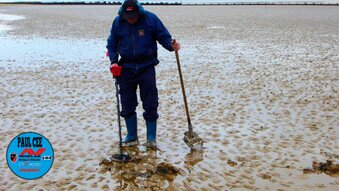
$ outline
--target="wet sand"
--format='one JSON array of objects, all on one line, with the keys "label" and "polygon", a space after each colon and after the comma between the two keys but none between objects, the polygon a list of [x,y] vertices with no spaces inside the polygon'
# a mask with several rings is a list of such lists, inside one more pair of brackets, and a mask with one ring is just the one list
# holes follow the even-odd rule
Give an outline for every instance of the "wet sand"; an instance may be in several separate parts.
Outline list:
[{"label": "wet sand", "polygon": [[[135,159],[129,164],[116,164],[105,161],[113,154],[118,153],[118,134],[114,85],[108,69],[109,64],[104,54],[107,36],[118,6],[0,6],[0,13],[24,16],[24,20],[0,21],[0,25],[8,26],[13,29],[0,32],[0,69],[1,89],[0,170],[0,190],[40,189],[53,190],[212,190],[336,190],[339,185],[338,174],[314,173],[303,173],[304,169],[311,168],[313,164],[331,160],[335,164],[339,164],[338,74],[339,56],[339,7],[254,6],[164,7],[151,6],[145,8],[158,14],[170,31],[182,44],[180,56],[194,130],[205,140],[203,152],[190,152],[183,140],[187,125],[174,53],[167,52],[159,45],[159,58],[161,62],[157,67],[157,80],[160,104],[159,109],[158,150],[145,149],[146,135],[145,123],[142,118],[141,101],[138,107],[138,130],[140,145],[124,149]],[[6,165],[5,155],[7,146],[16,135],[26,131],[35,131],[45,136],[53,145],[55,157],[53,168],[42,178],[31,181],[23,180],[15,176]],[[178,170],[177,172],[159,170],[159,164],[166,164]]]}]

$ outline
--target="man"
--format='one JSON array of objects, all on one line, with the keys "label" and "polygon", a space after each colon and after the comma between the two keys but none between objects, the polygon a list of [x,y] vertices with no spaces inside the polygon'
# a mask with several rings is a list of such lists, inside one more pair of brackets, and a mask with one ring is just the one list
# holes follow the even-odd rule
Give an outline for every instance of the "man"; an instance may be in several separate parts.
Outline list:
[{"label": "man", "polygon": [[[170,34],[158,17],[153,13],[144,10],[140,3],[135,0],[126,0],[122,5],[117,16],[113,22],[110,35],[107,41],[107,47],[109,56],[111,63],[111,70],[120,70],[122,65],[121,75],[117,78],[120,89],[121,102],[122,106],[121,116],[125,118],[128,135],[123,139],[123,145],[128,146],[138,144],[137,125],[136,106],[138,105],[136,92],[138,85],[140,90],[140,97],[142,101],[142,105],[144,110],[143,116],[146,122],[147,132],[147,147],[156,147],[156,134],[158,114],[157,112],[158,102],[158,93],[156,85],[155,66],[160,62],[157,58],[157,41],[166,49],[170,51],[179,51],[180,47],[179,42],[173,41]],[[120,54],[120,61],[118,59]]]}]

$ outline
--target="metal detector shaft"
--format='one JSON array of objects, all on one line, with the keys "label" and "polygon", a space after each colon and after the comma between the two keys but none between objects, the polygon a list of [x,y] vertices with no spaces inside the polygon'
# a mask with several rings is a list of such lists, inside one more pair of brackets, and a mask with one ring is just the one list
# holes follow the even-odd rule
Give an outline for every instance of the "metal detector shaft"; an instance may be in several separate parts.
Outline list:
[{"label": "metal detector shaft", "polygon": [[115,81],[116,92],[117,104],[118,123],[119,129],[119,144],[120,154],[115,154],[111,156],[111,160],[117,162],[121,162],[126,163],[131,160],[131,157],[127,154],[123,154],[122,143],[121,126],[120,106],[119,91],[118,80],[117,78],[113,76],[113,78]]},{"label": "metal detector shaft", "polygon": [[179,57],[178,51],[175,51],[176,58],[178,69],[180,80],[182,92],[185,106],[186,113],[188,124],[189,132],[190,132],[194,131],[192,130],[192,126],[190,118],[188,106],[185,90],[182,74],[181,69]]},{"label": "metal detector shaft", "polygon": [[113,77],[113,79],[115,79],[116,94],[117,102],[117,110],[118,118],[119,134],[119,143],[120,155],[124,154],[122,152],[122,142],[121,127],[120,111],[120,107],[119,92],[118,82],[117,78]]}]

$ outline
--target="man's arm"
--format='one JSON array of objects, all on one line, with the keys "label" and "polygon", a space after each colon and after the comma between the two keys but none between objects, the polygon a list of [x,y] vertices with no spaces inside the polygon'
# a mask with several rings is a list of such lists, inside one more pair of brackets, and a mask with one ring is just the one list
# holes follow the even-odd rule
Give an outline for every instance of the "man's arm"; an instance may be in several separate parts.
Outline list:
[{"label": "man's arm", "polygon": [[172,38],[169,32],[164,25],[160,19],[155,15],[155,20],[156,40],[166,49],[170,51],[174,51],[174,49],[172,47]]},{"label": "man's arm", "polygon": [[118,49],[120,41],[118,35],[118,31],[119,17],[116,17],[114,21],[113,22],[112,27],[111,29],[109,38],[107,40],[107,44],[106,48],[107,48],[109,54],[109,58],[111,62],[112,63],[116,63],[118,62],[118,58],[119,54],[118,53]]}]

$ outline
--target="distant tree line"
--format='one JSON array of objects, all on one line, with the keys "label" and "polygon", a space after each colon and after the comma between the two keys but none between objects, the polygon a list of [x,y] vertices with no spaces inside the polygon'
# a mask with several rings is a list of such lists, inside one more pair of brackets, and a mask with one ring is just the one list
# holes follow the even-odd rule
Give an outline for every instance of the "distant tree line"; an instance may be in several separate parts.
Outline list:
[{"label": "distant tree line", "polygon": [[[92,1],[94,2],[88,1],[90,2],[81,1],[75,2],[77,1],[71,2],[41,2],[33,1],[31,2],[28,1],[24,2],[0,2],[0,4],[32,4],[51,5],[61,5],[59,4],[66,5],[120,5],[123,3],[116,1]],[[170,2],[172,3],[166,2],[143,2],[140,4],[145,5],[182,5],[182,3],[180,2]]]},{"label": "distant tree line", "polygon": [[[239,2],[235,3],[228,2],[222,3],[191,3],[171,2],[172,3],[166,2],[143,2],[140,4],[145,5],[165,5],[163,6],[170,5],[194,5],[199,6],[220,5],[309,5],[338,6],[339,4],[339,3],[333,3],[311,2],[245,2],[243,3]],[[36,2],[0,2],[0,4],[28,4],[49,5],[121,5],[122,3],[118,1],[95,1],[91,2],[91,1],[87,2],[83,1],[75,2],[38,2],[34,1]]]}]

